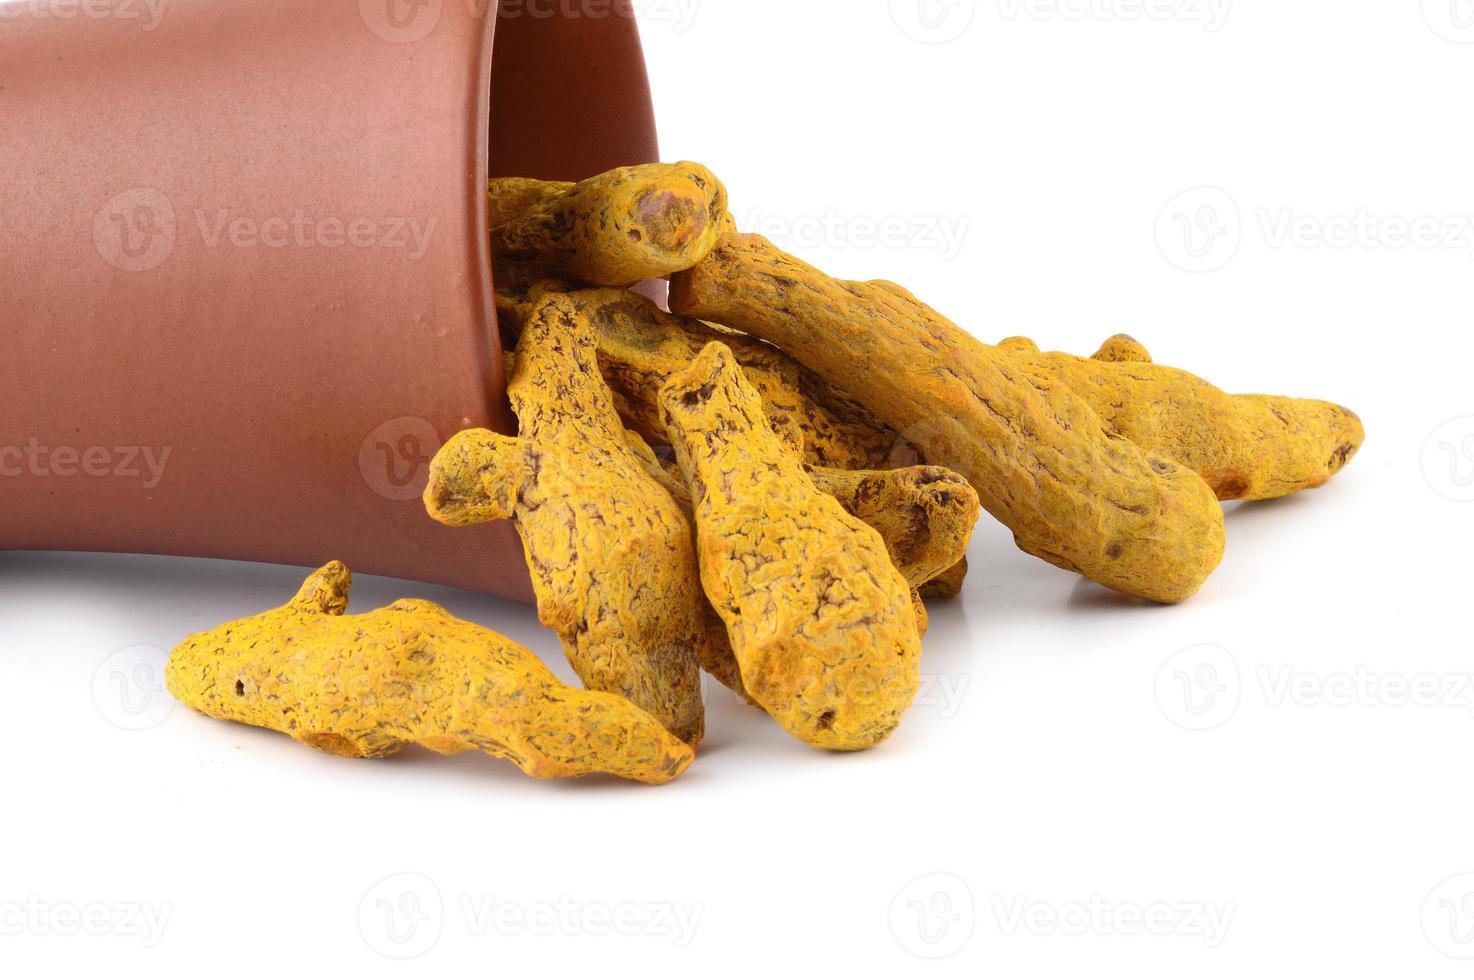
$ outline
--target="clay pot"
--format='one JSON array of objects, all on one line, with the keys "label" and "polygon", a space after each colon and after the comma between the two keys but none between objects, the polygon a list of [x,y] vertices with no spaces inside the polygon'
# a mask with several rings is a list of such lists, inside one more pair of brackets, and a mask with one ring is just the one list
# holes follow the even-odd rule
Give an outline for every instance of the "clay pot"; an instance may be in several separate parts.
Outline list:
[{"label": "clay pot", "polygon": [[505,401],[486,241],[484,187],[489,172],[568,179],[658,158],[648,85],[632,12],[593,5],[586,16],[540,16],[527,4],[496,17],[460,0],[338,0],[265,4],[259,0],[107,0],[106,5],[10,0],[0,13],[0,109],[7,123],[0,153],[0,247],[6,274],[0,297],[0,549],[80,550],[216,557],[313,566],[338,558],[357,570],[531,598],[519,543],[509,525],[450,531],[428,520],[419,501],[429,460],[443,439],[468,426],[514,429]]}]

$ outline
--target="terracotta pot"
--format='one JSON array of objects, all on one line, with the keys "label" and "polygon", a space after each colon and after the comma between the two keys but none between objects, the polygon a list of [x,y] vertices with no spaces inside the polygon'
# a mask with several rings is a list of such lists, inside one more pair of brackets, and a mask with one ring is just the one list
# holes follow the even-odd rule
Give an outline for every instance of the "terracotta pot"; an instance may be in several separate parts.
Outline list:
[{"label": "terracotta pot", "polygon": [[632,12],[589,4],[584,16],[544,16],[522,3],[494,18],[460,0],[88,0],[8,0],[0,10],[0,106],[7,128],[0,150],[0,249],[7,271],[0,298],[0,549],[84,550],[216,557],[314,566],[336,557],[358,570],[531,598],[520,547],[509,525],[450,531],[428,520],[418,499],[428,460],[443,439],[471,425],[509,431],[486,242],[484,184],[490,172],[567,179],[658,158],[648,85]]}]

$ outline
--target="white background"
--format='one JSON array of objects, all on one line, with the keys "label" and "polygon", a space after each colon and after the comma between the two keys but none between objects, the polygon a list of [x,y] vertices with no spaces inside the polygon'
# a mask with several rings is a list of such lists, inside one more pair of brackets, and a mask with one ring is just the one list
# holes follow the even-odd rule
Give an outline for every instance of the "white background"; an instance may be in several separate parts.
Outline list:
[{"label": "white background", "polygon": [[[1087,354],[1117,330],[1228,389],[1325,397],[1358,409],[1370,430],[1367,449],[1331,487],[1280,503],[1230,508],[1228,560],[1199,596],[1180,608],[1141,607],[1023,556],[988,517],[978,531],[965,599],[934,611],[924,698],[889,744],[862,756],[819,755],[714,691],[703,754],[683,780],[657,790],[607,782],[543,785],[494,760],[413,753],[377,764],[332,759],[277,735],[208,721],[151,693],[164,652],[190,632],[281,603],[299,584],[301,570],[152,558],[0,555],[0,727],[6,742],[0,969],[14,977],[77,970],[134,975],[424,975],[747,975],[1041,977],[1468,976],[1474,944],[1474,815],[1470,560],[1474,536],[1474,334],[1471,329],[1474,13],[1466,0],[1252,2],[933,0],[645,0],[645,33],[667,159],[702,159],[727,179],[738,218],[840,276],[900,280],[986,341],[1027,333],[1046,347]],[[352,598],[362,612],[408,592],[530,644],[567,675],[557,643],[527,609],[470,594],[364,577]],[[1407,244],[1407,225],[1428,217],[1433,240]],[[93,936],[66,924],[78,910],[98,917]],[[161,934],[132,919],[142,908],[164,919]]]}]

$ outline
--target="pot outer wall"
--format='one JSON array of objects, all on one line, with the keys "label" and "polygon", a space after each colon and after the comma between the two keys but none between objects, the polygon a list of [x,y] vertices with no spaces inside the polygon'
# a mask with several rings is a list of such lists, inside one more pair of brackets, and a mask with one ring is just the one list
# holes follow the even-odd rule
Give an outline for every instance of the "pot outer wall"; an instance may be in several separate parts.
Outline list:
[{"label": "pot outer wall", "polygon": [[451,530],[429,520],[420,501],[430,459],[443,440],[468,426],[516,431],[506,402],[485,229],[484,187],[489,172],[569,180],[658,157],[648,80],[630,7],[604,17],[533,16],[521,5],[498,17],[454,0],[335,0],[268,4],[250,0],[122,0],[62,19],[52,4],[12,5],[0,23],[0,247],[7,273],[0,304],[0,549],[151,553],[316,566],[338,558],[357,571],[469,588],[527,601],[532,595],[520,544],[510,524]]}]

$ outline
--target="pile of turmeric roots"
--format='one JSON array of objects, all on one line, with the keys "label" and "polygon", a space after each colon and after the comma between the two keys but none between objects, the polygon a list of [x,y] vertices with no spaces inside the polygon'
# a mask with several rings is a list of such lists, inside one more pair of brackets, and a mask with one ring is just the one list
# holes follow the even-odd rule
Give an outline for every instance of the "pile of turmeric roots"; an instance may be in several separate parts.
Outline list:
[{"label": "pile of turmeric roots", "polygon": [[[370,615],[345,616],[350,573],[336,562],[315,573],[285,608],[190,638],[172,654],[167,681],[176,697],[212,716],[275,729],[334,754],[375,758],[415,744],[446,753],[480,749],[544,778],[602,772],[651,783],[670,781],[689,766],[703,733],[702,671],[720,680],[805,743],[826,750],[867,750],[894,732],[917,694],[927,601],[949,599],[962,589],[968,543],[981,509],[1009,527],[1022,550],[1127,595],[1168,604],[1193,596],[1224,556],[1224,500],[1275,498],[1322,485],[1349,462],[1364,438],[1357,416],[1331,403],[1265,396],[1232,396],[1183,371],[1161,366],[1131,337],[1114,336],[1091,358],[1044,352],[1022,337],[987,346],[891,282],[841,282],[734,226],[723,184],[704,166],[686,163],[623,168],[576,184],[505,178],[490,183],[491,242],[516,438],[479,429],[458,434],[436,456],[423,500],[431,518],[451,526],[513,520],[522,540],[542,622],[556,632],[585,689],[564,686],[526,649],[426,602],[405,600]],[[669,311],[629,287],[668,279]]]}]

